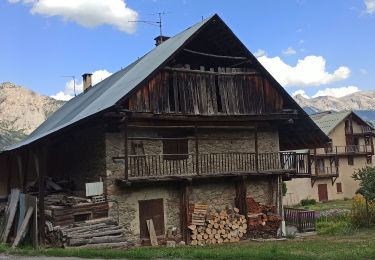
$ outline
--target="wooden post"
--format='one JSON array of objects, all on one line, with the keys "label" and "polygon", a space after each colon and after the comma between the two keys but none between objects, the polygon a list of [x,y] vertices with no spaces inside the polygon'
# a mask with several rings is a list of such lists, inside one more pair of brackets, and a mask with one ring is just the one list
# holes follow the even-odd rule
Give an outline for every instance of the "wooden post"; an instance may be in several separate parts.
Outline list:
[{"label": "wooden post", "polygon": [[317,160],[317,155],[316,148],[314,148],[314,163],[315,171],[315,175],[318,175],[318,171]]},{"label": "wooden post", "polygon": [[21,189],[23,186],[23,173],[22,175],[23,171],[22,156],[22,151],[19,151],[16,156],[17,160],[18,170],[19,182],[19,186],[17,186]]},{"label": "wooden post", "polygon": [[124,124],[124,161],[124,176],[125,180],[128,180],[128,124],[127,119],[125,119]]},{"label": "wooden post", "polygon": [[190,242],[190,232],[188,228],[189,208],[190,185],[188,182],[187,182],[185,182],[181,184],[180,200],[180,214],[181,226],[180,228],[183,241],[187,244],[191,243]]},{"label": "wooden post", "polygon": [[195,153],[196,157],[195,155],[196,171],[197,175],[201,174],[200,173],[199,164],[199,155],[198,138],[198,129],[196,125],[195,125],[194,129],[195,137]]},{"label": "wooden post", "polygon": [[23,193],[26,193],[27,184],[28,174],[29,158],[29,152],[27,151],[26,150],[24,155],[25,157],[24,159],[23,172],[24,170],[23,175],[23,180],[22,189]]},{"label": "wooden post", "polygon": [[235,182],[236,200],[236,207],[240,210],[240,214],[247,216],[247,208],[246,201],[247,191],[245,183],[245,178],[244,176],[240,176]]},{"label": "wooden post", "polygon": [[40,218],[39,223],[38,221],[39,226],[38,228],[40,236],[40,241],[39,245],[43,247],[45,244],[45,233],[44,229],[45,221],[44,207],[45,193],[45,178],[47,171],[47,154],[46,149],[47,151],[46,143],[41,144],[44,146],[34,153],[34,159],[36,172],[39,180],[39,185],[38,206],[40,214],[39,216]]},{"label": "wooden post", "polygon": [[7,157],[7,171],[8,175],[7,186],[7,194],[10,194],[11,190],[11,184],[12,168],[12,159],[11,154],[8,154]]},{"label": "wooden post", "polygon": [[255,155],[256,169],[257,173],[259,170],[259,166],[258,155],[259,151],[258,146],[258,131],[256,127],[255,130],[254,134],[255,150]]}]

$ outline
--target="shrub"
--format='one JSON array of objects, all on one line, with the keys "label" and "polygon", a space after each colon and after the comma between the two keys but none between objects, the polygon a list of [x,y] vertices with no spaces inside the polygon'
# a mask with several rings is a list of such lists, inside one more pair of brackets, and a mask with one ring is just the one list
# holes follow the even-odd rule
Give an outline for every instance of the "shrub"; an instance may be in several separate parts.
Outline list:
[{"label": "shrub", "polygon": [[353,226],[360,227],[368,226],[370,224],[375,224],[375,202],[373,201],[368,201],[366,207],[366,199],[361,195],[357,194],[354,198],[352,207],[351,218],[351,222]]},{"label": "shrub", "polygon": [[302,200],[301,200],[300,204],[303,206],[311,205],[315,205],[316,204],[316,200],[314,199],[304,199]]},{"label": "shrub", "polygon": [[287,186],[285,182],[282,182],[282,192],[283,196],[286,196],[287,192]]}]

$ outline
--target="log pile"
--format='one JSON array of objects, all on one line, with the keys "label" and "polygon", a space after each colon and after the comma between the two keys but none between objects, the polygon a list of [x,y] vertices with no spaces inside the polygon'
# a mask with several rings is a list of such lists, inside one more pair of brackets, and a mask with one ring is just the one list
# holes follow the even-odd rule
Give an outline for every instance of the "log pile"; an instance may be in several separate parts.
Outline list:
[{"label": "log pile", "polygon": [[189,208],[190,224],[188,227],[191,232],[191,245],[218,244],[232,242],[236,242],[246,237],[247,225],[245,216],[239,214],[239,209],[237,208],[225,207],[227,208],[219,211],[215,209],[211,208],[204,204],[191,204]]},{"label": "log pile", "polygon": [[247,197],[248,221],[248,229],[249,237],[256,238],[269,238],[277,236],[277,231],[280,226],[281,221],[281,217],[275,214],[275,210],[274,206],[269,206],[261,204],[255,201],[252,197]]},{"label": "log pile", "polygon": [[121,248],[128,247],[129,245],[124,236],[125,229],[117,224],[110,218],[101,218],[103,219],[98,219],[86,221],[65,226],[49,227],[49,232],[46,232],[46,237],[48,244],[57,247],[63,247],[67,248],[71,247],[80,248]]}]

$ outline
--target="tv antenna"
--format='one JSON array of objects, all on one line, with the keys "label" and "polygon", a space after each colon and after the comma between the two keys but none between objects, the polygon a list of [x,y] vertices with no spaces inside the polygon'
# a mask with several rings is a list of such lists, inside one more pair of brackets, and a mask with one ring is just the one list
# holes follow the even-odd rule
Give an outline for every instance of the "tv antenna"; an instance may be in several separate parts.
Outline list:
[{"label": "tv antenna", "polygon": [[143,23],[159,27],[159,30],[160,36],[164,36],[162,35],[163,23],[162,19],[163,15],[169,14],[166,12],[158,12],[156,13],[152,13],[148,15],[158,15],[158,19],[157,21],[149,20],[145,20],[131,21],[127,21],[130,22],[139,23]]},{"label": "tv antenna", "polygon": [[62,76],[60,77],[68,78],[72,78],[73,80],[74,85],[73,86],[74,96],[76,96],[76,82],[74,74],[73,76],[67,75],[69,76]]}]

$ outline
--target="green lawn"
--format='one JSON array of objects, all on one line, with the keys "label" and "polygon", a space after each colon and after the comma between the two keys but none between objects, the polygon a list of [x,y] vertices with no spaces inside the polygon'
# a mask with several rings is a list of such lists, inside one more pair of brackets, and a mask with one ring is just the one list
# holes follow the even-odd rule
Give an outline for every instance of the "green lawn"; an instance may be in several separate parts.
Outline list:
[{"label": "green lawn", "polygon": [[347,199],[349,200],[335,200],[322,203],[318,202],[314,205],[300,206],[302,205],[297,206],[298,208],[312,210],[321,211],[335,208],[344,209],[351,209],[352,207],[353,200],[351,199]]},{"label": "green lawn", "polygon": [[12,250],[5,246],[0,246],[0,253],[31,255],[58,256],[71,256],[89,258],[107,258],[150,259],[161,258],[172,259],[176,258],[181,259],[373,259],[375,255],[375,228],[358,230],[352,230],[351,234],[342,233],[339,228],[335,227],[329,233],[334,235],[321,235],[299,239],[293,239],[285,241],[269,242],[262,242],[244,241],[239,243],[200,247],[195,247],[187,246],[176,248],[168,248],[164,247],[154,248],[138,248],[127,250],[103,250],[83,249],[79,250],[67,249],[54,249],[34,250],[26,248]]}]

